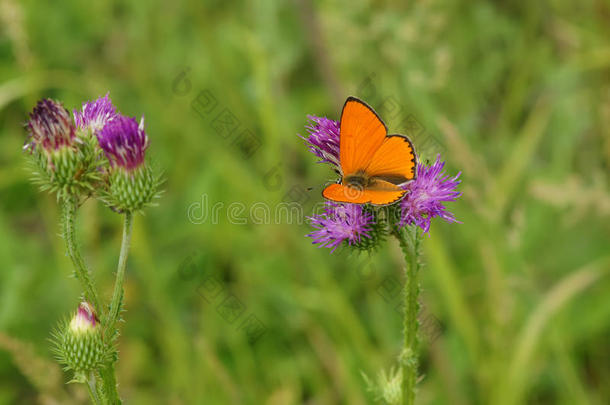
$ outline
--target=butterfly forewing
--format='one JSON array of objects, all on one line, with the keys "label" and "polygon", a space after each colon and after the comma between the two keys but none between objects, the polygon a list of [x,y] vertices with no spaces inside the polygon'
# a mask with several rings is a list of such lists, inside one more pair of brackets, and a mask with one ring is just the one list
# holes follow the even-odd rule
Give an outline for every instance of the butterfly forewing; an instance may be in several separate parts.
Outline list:
[{"label": "butterfly forewing", "polygon": [[387,133],[387,129],[385,125],[372,109],[365,103],[353,97],[349,97],[344,105],[341,117],[340,128],[340,163],[343,176],[354,174],[365,169],[371,162],[374,155],[386,138]]}]

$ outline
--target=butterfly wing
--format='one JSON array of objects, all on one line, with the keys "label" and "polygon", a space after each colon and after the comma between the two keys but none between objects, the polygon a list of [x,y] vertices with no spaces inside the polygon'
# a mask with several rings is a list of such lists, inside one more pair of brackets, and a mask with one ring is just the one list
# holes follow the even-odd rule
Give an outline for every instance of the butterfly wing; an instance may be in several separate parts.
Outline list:
[{"label": "butterfly wing", "polygon": [[348,97],[342,111],[340,127],[340,163],[343,177],[354,175],[369,179],[365,186],[358,188],[348,184],[332,184],[326,187],[323,192],[324,198],[338,202],[361,204],[387,205],[400,200],[407,192],[397,185],[414,179],[416,158],[413,147],[408,138],[398,135],[387,136],[387,128],[372,108],[362,101],[354,97]]},{"label": "butterfly wing", "polygon": [[399,200],[405,195],[406,191],[391,183],[378,179],[372,187],[364,189],[357,189],[350,186],[336,183],[328,186],[323,190],[323,194],[324,198],[338,202],[358,204],[365,204],[384,205],[391,204]]},{"label": "butterfly wing", "polygon": [[372,161],[375,154],[384,142],[387,134],[387,129],[384,123],[377,115],[372,108],[362,101],[354,97],[348,97],[342,111],[340,126],[340,163],[343,176],[357,173],[366,169]]},{"label": "butterfly wing", "polygon": [[400,135],[390,135],[385,138],[382,144],[374,154],[369,164],[365,170],[366,174],[370,177],[387,181],[394,184],[400,184],[415,178],[416,162],[416,158],[413,146],[407,137]]}]

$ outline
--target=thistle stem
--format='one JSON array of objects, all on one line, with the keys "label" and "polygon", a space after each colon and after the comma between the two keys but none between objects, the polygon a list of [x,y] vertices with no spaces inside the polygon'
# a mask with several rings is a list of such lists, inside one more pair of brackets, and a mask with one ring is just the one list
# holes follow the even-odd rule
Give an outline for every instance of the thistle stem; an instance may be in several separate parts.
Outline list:
[{"label": "thistle stem", "polygon": [[[109,342],[113,340],[117,333],[116,324],[119,318],[122,306],[125,271],[133,226],[133,213],[125,212],[122,241],[112,299],[110,305],[109,311],[104,323],[104,327],[105,339]],[[104,392],[107,398],[109,404],[113,405],[122,403],[119,397],[117,387],[114,364],[116,356],[99,372],[103,382]]]},{"label": "thistle stem", "polygon": [[112,299],[110,305],[109,311],[106,322],[105,328],[107,336],[111,338],[114,333],[115,325],[119,317],[122,305],[123,295],[123,287],[126,265],[130,244],[133,225],[133,213],[129,212],[125,213],[124,221],[122,241],[116,276]]},{"label": "thistle stem", "polygon": [[117,383],[115,373],[114,360],[104,368],[99,370],[100,377],[102,381],[102,387],[103,395],[105,399],[104,403],[110,405],[123,404],[118,394]]},{"label": "thistle stem", "polygon": [[78,199],[74,196],[69,195],[64,198],[63,207],[63,233],[68,253],[74,265],[74,273],[77,279],[81,284],[84,293],[85,299],[93,305],[97,314],[103,314],[103,313],[97,293],[90,276],[89,271],[82,257],[76,242],[75,221],[76,213],[78,205]]},{"label": "thistle stem", "polygon": [[419,305],[418,301],[419,289],[418,273],[419,271],[419,249],[420,235],[417,227],[413,226],[394,231],[394,235],[398,240],[405,257],[405,262],[404,307],[403,330],[404,337],[403,344],[403,348],[399,360],[402,372],[402,396],[403,404],[408,405],[415,405],[415,388],[417,379],[418,359],[417,353],[418,343],[418,331],[419,323],[418,319]]}]

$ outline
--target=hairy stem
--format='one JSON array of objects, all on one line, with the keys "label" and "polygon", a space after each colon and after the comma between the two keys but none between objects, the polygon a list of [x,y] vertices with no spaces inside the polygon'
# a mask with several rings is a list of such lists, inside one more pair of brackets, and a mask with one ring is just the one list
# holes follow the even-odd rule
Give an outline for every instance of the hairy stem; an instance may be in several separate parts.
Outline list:
[{"label": "hairy stem", "polygon": [[123,287],[126,265],[130,244],[133,225],[133,213],[127,211],[124,218],[123,235],[115,282],[112,299],[110,305],[105,327],[107,336],[111,338],[114,334],[115,326],[121,311],[123,296]]},{"label": "hairy stem", "polygon": [[99,370],[100,377],[102,381],[102,387],[103,395],[105,398],[105,403],[109,405],[116,405],[123,404],[118,394],[117,382],[115,374],[114,360],[104,368]]},{"label": "hairy stem", "polygon": [[418,343],[418,331],[419,323],[418,318],[419,306],[418,302],[419,288],[418,274],[420,265],[419,260],[419,246],[420,238],[417,227],[412,226],[407,228],[394,231],[394,235],[398,240],[405,257],[405,261],[404,308],[403,330],[404,336],[402,352],[400,356],[400,362],[402,373],[402,394],[403,404],[410,405],[414,405],[415,401],[415,387],[417,379],[418,359],[417,353]]},{"label": "hairy stem", "polygon": [[103,315],[103,313],[97,293],[90,276],[89,271],[82,257],[76,242],[75,221],[76,213],[78,206],[78,199],[74,196],[65,196],[63,203],[63,234],[68,253],[74,265],[74,273],[77,279],[81,284],[84,293],[85,299],[93,305],[97,314]]},{"label": "hairy stem", "polygon": [[[123,287],[126,265],[130,244],[133,225],[133,213],[127,211],[124,218],[123,235],[116,276],[113,294],[108,314],[104,322],[104,336],[107,342],[111,342],[117,335],[117,330],[116,325],[121,313],[123,297]],[[103,382],[104,392],[110,404],[114,405],[121,403],[118,393],[114,364],[116,360],[115,356],[104,369],[100,370],[100,375]]]}]

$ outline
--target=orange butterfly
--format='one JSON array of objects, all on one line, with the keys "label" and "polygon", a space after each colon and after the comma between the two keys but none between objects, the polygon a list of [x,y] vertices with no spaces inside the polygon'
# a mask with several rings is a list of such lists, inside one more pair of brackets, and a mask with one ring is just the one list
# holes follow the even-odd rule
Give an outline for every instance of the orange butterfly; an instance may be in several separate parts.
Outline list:
[{"label": "orange butterfly", "polygon": [[388,135],[387,127],[374,110],[364,102],[354,97],[348,97],[343,108],[340,123],[340,131],[339,160],[342,178],[339,183],[329,185],[323,191],[324,198],[338,202],[361,204],[370,203],[376,205],[385,205],[393,203],[403,198],[406,193],[399,185],[415,179],[416,157],[412,143],[405,135]]}]

